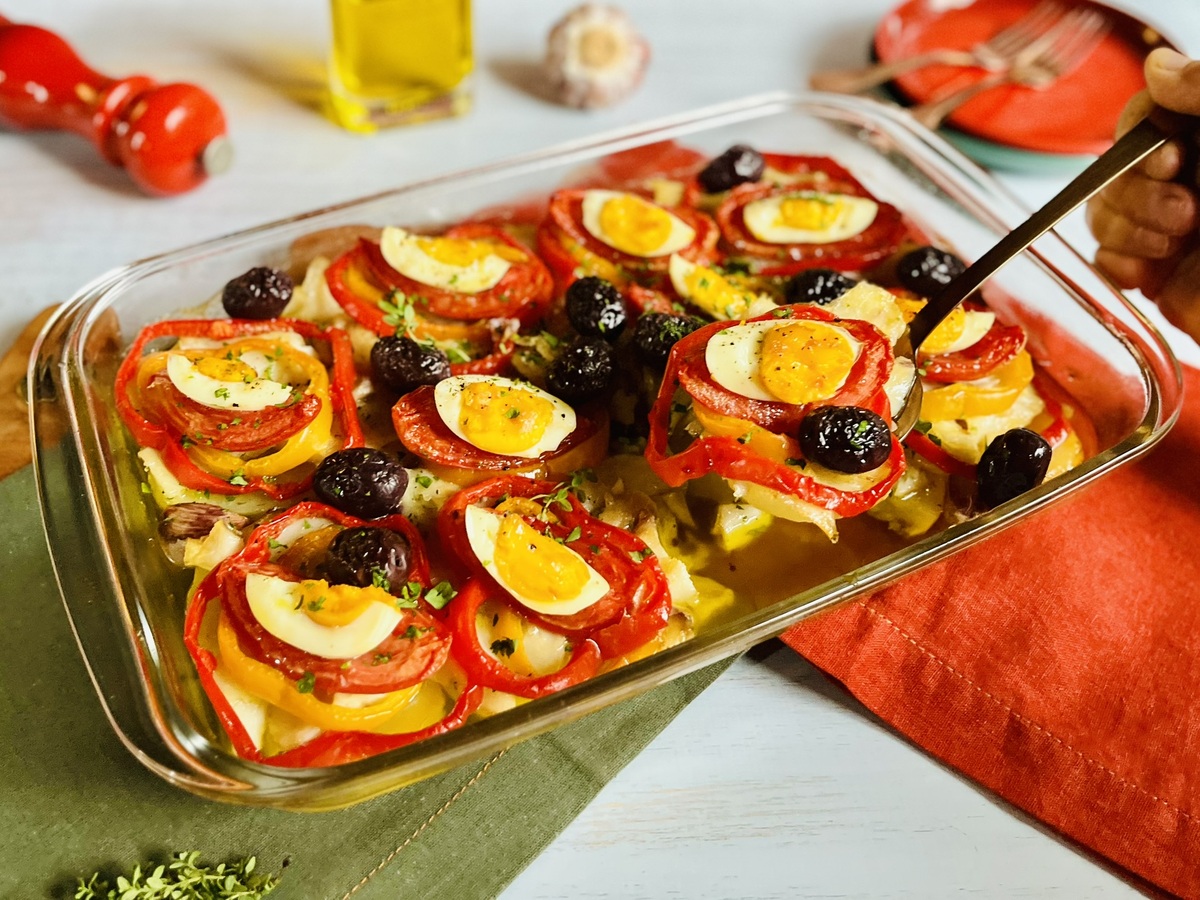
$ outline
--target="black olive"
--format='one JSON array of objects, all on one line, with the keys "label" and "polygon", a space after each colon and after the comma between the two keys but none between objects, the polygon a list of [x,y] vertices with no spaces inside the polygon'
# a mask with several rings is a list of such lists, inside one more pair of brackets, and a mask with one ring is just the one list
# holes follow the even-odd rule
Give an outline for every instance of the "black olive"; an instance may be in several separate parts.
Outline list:
[{"label": "black olive", "polygon": [[443,351],[435,347],[427,347],[406,336],[386,336],[379,339],[371,348],[370,359],[372,374],[376,381],[397,393],[404,394],[422,385],[435,384],[451,375],[449,359]]},{"label": "black olive", "polygon": [[399,595],[407,581],[410,564],[410,545],[404,536],[389,529],[377,527],[353,527],[341,531],[330,543],[322,572],[330,583],[355,585],[360,587],[377,586]]},{"label": "black olive", "polygon": [[293,295],[294,283],[290,276],[279,270],[266,267],[255,267],[227,283],[222,291],[222,304],[227,314],[233,318],[262,320],[276,317],[282,313]]},{"label": "black olive", "polygon": [[746,145],[739,144],[732,147],[713,159],[697,176],[700,186],[708,193],[720,193],[741,184],[758,180],[764,171],[765,165],[762,155],[756,150]]},{"label": "black olive", "polygon": [[332,453],[321,462],[313,476],[313,489],[322,501],[344,512],[366,519],[374,519],[397,512],[408,483],[408,473],[396,457],[383,451],[369,448],[350,448]]},{"label": "black olive", "polygon": [[578,338],[562,350],[550,364],[546,376],[547,386],[552,393],[571,403],[583,403],[597,398],[605,392],[612,381],[615,369],[614,354],[611,346],[600,338]]},{"label": "black olive", "polygon": [[817,409],[802,420],[798,435],[800,446],[806,458],[832,470],[852,474],[866,472],[881,466],[890,456],[892,436],[885,420],[873,411],[854,406],[828,406]]},{"label": "black olive", "polygon": [[977,468],[978,499],[982,507],[991,508],[1014,498],[1040,484],[1046,476],[1052,453],[1051,445],[1039,434],[1027,428],[1016,428],[994,438],[983,453]]},{"label": "black olive", "polygon": [[626,321],[626,312],[624,298],[614,285],[600,277],[590,276],[574,281],[568,288],[565,294],[566,313],[573,328],[581,335],[588,337],[600,337],[613,342],[623,329]]},{"label": "black olive", "polygon": [[924,246],[911,251],[900,258],[896,266],[896,276],[904,287],[925,298],[931,298],[952,280],[965,270],[966,265],[960,258],[949,252],[932,246]]},{"label": "black olive", "polygon": [[640,360],[648,367],[660,371],[665,368],[670,351],[676,342],[705,324],[703,320],[694,316],[659,313],[646,313],[638,319],[634,333],[634,346]]},{"label": "black olive", "polygon": [[857,280],[839,271],[827,268],[811,268],[800,272],[790,278],[785,286],[785,299],[788,304],[803,303],[812,303],[825,305],[837,299],[856,285]]}]

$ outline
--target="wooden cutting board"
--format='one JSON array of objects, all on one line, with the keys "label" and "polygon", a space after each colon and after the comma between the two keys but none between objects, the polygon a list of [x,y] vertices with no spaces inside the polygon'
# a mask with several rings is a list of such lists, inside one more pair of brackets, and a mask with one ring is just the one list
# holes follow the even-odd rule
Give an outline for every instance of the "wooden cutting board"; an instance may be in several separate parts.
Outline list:
[{"label": "wooden cutting board", "polygon": [[28,406],[26,398],[25,379],[30,353],[40,330],[53,311],[53,306],[43,311],[28,324],[11,347],[0,360],[0,479],[30,463],[31,451],[28,424]]}]

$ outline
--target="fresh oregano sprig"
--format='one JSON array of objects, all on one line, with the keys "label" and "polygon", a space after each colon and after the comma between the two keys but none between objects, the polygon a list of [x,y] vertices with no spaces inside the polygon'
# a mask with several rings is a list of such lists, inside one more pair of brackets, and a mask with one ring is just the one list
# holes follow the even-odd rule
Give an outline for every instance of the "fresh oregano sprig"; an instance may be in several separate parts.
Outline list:
[{"label": "fresh oregano sprig", "polygon": [[96,873],[87,880],[80,878],[74,900],[258,900],[270,894],[279,884],[279,877],[272,874],[255,874],[256,859],[252,856],[233,864],[221,863],[214,867],[199,864],[199,851],[177,853],[168,864],[148,864],[145,872],[139,864],[130,874],[117,876],[113,885]]}]

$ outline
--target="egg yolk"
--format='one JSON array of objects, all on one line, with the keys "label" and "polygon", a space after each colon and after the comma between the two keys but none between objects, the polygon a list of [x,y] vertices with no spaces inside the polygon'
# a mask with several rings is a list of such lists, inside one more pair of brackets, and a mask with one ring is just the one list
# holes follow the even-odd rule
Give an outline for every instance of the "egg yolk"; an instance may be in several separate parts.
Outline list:
[{"label": "egg yolk", "polygon": [[416,238],[417,245],[424,254],[437,261],[451,266],[466,267],[490,256],[496,256],[509,262],[520,262],[526,260],[526,255],[517,248],[488,241],[447,238]]},{"label": "egg yolk", "polygon": [[589,580],[588,565],[575,553],[555,540],[540,533],[518,515],[502,515],[495,544],[494,564],[501,579],[516,595],[543,598],[549,602],[561,602],[577,597]]},{"label": "egg yolk", "polygon": [[352,623],[375,601],[391,606],[396,598],[383,588],[374,586],[362,587],[343,584],[332,585],[322,579],[309,579],[300,582],[296,592],[298,609],[316,623],[325,627],[339,627]]},{"label": "egg yolk", "polygon": [[697,266],[686,278],[689,300],[714,317],[734,319],[745,315],[751,304],[752,298],[743,292],[727,279],[713,270]]},{"label": "egg yolk", "polygon": [[670,214],[635,196],[626,194],[609,199],[604,203],[599,215],[599,224],[608,242],[622,252],[643,256],[651,254],[666,242],[672,231],[672,222]]},{"label": "egg yolk", "polygon": [[814,231],[826,230],[835,224],[842,215],[844,204],[835,198],[821,195],[795,195],[786,197],[780,203],[778,224],[792,228]]},{"label": "egg yolk", "polygon": [[221,381],[250,383],[259,377],[255,369],[239,358],[229,358],[214,356],[204,356],[191,360],[196,370],[203,375]]},{"label": "egg yolk", "polygon": [[818,322],[797,321],[781,325],[768,331],[763,339],[760,367],[760,380],[768,391],[786,403],[801,404],[816,402],[833,396],[845,381],[857,357],[857,349],[848,336],[839,329]]},{"label": "egg yolk", "polygon": [[553,403],[542,397],[510,386],[481,381],[465,384],[462,390],[458,424],[461,434],[477,447],[488,452],[511,455],[530,449],[541,439],[554,414]]},{"label": "egg yolk", "polygon": [[921,345],[922,352],[926,354],[937,354],[947,351],[963,334],[966,323],[966,311],[960,306],[954,308],[950,313],[929,335]]}]

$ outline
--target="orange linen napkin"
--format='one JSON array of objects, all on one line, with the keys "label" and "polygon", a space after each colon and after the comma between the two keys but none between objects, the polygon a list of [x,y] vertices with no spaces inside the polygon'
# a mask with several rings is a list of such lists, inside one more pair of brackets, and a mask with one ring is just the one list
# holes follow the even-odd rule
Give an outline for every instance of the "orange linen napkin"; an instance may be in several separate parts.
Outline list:
[{"label": "orange linen napkin", "polygon": [[1175,894],[1200,898],[1200,371],[1185,372],[1185,409],[1177,426],[1151,454],[1033,518],[871,597],[796,626],[782,637],[788,644],[848,687],[866,706],[924,749],[1077,842]]}]

